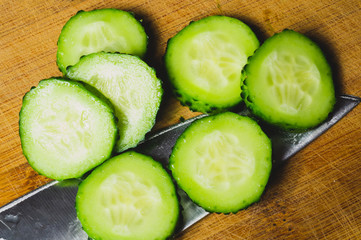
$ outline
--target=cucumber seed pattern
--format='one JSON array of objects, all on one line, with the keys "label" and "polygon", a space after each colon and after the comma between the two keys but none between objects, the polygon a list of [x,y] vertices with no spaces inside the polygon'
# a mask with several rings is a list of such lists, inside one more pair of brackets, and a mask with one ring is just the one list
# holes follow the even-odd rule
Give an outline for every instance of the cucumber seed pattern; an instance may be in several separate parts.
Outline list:
[{"label": "cucumber seed pattern", "polygon": [[278,101],[273,105],[280,106],[281,111],[290,114],[296,114],[309,106],[312,102],[313,95],[316,93],[320,83],[320,74],[316,66],[305,57],[301,55],[294,55],[287,53],[289,52],[274,51],[265,59],[264,66],[265,66],[264,71],[266,75],[267,84],[271,87],[270,90],[272,95],[276,96],[275,100]]},{"label": "cucumber seed pattern", "polygon": [[247,178],[253,175],[255,167],[255,161],[253,156],[248,153],[245,149],[243,149],[237,137],[232,134],[223,133],[218,130],[214,130],[205,136],[195,150],[197,154],[196,177],[196,181],[206,188],[222,191],[226,191],[232,187],[231,185],[238,185]]},{"label": "cucumber seed pattern", "polygon": [[205,32],[197,35],[192,41],[191,47],[189,48],[188,53],[192,60],[190,66],[193,73],[198,78],[193,83],[207,91],[222,89],[230,84],[238,84],[241,75],[241,71],[247,60],[247,56],[239,51],[234,45],[228,42],[233,42],[227,38],[231,37],[221,33],[213,32]]},{"label": "cucumber seed pattern", "polygon": [[[87,108],[77,104],[76,100],[71,98],[64,98],[63,101],[57,101],[50,99],[49,108],[38,110],[37,119],[34,123],[34,128],[32,132],[34,138],[43,149],[48,152],[55,152],[58,157],[67,160],[71,154],[73,160],[75,158],[82,159],[91,150],[93,137],[90,130],[92,127],[92,121],[89,119],[92,114]],[[65,101],[73,105],[72,108],[68,108],[68,104],[64,104]]]},{"label": "cucumber seed pattern", "polygon": [[137,176],[131,172],[124,172],[117,175],[114,174],[105,179],[100,188],[101,202],[105,210],[105,214],[108,220],[110,225],[114,226],[113,231],[120,235],[126,236],[133,234],[136,229],[132,229],[132,227],[138,228],[140,226],[147,215],[161,203],[161,196],[158,188],[152,185],[145,180]]},{"label": "cucumber seed pattern", "polygon": [[[132,127],[132,123],[136,123],[142,120],[142,117],[145,113],[145,109],[142,109],[142,104],[148,100],[146,99],[154,96],[143,94],[139,94],[139,84],[149,84],[148,89],[153,89],[148,82],[143,82],[143,78],[140,74],[132,77],[132,73],[126,69],[121,69],[114,65],[109,65],[107,66],[103,66],[109,69],[109,71],[105,71],[100,73],[94,72],[93,75],[88,82],[91,85],[96,87],[100,91],[108,98],[114,102],[113,107],[115,108],[116,114],[123,125],[123,126]],[[130,78],[135,84],[133,85],[128,82]],[[99,81],[100,78],[104,81]],[[144,70],[144,76],[146,73]]]},{"label": "cucumber seed pattern", "polygon": [[91,23],[84,27],[83,32],[83,37],[81,43],[82,50],[79,55],[80,56],[86,55],[95,52],[103,51],[108,52],[115,52],[121,49],[127,49],[127,44],[125,38],[118,34],[114,33],[114,30],[110,27],[103,21],[100,21]]},{"label": "cucumber seed pattern", "polygon": [[[161,85],[160,81],[152,79],[148,69],[144,66],[131,65],[127,64],[127,58],[122,59],[115,56],[105,63],[101,63],[98,65],[107,71],[99,71],[91,69],[89,72],[89,79],[85,79],[86,82],[99,90],[107,98],[112,102],[118,121],[118,126],[120,130],[120,135],[116,147],[118,152],[123,151],[130,147],[134,147],[139,141],[143,139],[145,134],[152,127],[153,122],[147,120],[155,117],[158,109],[153,107],[159,105],[158,100],[161,96]],[[111,61],[123,61],[118,64],[113,64]],[[144,91],[148,91],[146,94]],[[124,67],[121,66],[123,63]]]}]

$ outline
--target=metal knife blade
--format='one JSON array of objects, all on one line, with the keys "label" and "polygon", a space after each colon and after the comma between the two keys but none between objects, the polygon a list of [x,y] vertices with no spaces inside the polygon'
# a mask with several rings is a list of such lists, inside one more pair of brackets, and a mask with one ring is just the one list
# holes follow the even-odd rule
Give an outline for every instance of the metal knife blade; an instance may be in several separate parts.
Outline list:
[{"label": "metal knife blade", "polygon": [[[27,239],[50,240],[84,240],[88,239],[86,233],[82,230],[81,225],[77,218],[75,208],[75,198],[77,191],[77,187],[81,180],[79,179],[75,179],[60,182],[54,181],[49,183],[0,208],[0,240],[19,240]],[[342,95],[338,97],[334,110],[323,124],[311,130],[304,132],[291,132],[273,128],[262,125],[263,129],[272,140],[273,148],[273,156],[274,166],[284,162],[314,140],[337,122],[361,102],[360,98],[348,95]],[[157,133],[147,136],[145,140],[141,143],[134,150],[141,153],[149,155],[166,166],[173,147],[180,134],[195,120],[203,117],[207,115],[202,115],[170,127]],[[207,215],[208,213],[193,203],[182,190],[179,189],[180,202],[183,208],[182,215],[183,219],[182,224],[177,231],[182,231]],[[245,110],[239,113],[242,115],[250,115],[249,111]]]}]

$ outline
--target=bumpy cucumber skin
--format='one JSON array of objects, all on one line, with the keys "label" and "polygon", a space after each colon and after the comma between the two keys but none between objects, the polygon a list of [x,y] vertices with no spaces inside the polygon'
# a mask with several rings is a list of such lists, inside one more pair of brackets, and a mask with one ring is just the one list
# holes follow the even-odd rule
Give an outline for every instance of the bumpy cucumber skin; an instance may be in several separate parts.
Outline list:
[{"label": "bumpy cucumber skin", "polygon": [[[243,73],[243,80],[242,91],[241,96],[246,105],[256,117],[267,123],[285,130],[297,131],[301,132],[317,126],[327,119],[328,115],[333,109],[336,102],[335,92],[333,84],[332,75],[332,70],[319,46],[310,39],[304,35],[290,29],[286,29],[281,32],[276,34],[270,38],[265,41],[262,46],[255,51],[254,55],[250,57],[248,63],[245,67]],[[305,42],[312,47],[314,51],[318,53],[318,56],[323,63],[326,70],[324,74],[326,77],[320,81],[329,81],[328,83],[330,86],[328,90],[330,91],[330,96],[328,101],[324,103],[326,110],[327,114],[317,117],[312,123],[306,124],[299,122],[287,123],[289,122],[275,120],[273,116],[265,113],[261,108],[254,103],[254,97],[247,86],[249,83],[248,75],[250,74],[250,64],[252,64],[252,60],[258,58],[263,48],[267,48],[273,41],[277,41],[278,38],[284,35],[290,35],[300,39]],[[304,116],[300,116],[301,120]]]},{"label": "bumpy cucumber skin", "polygon": [[[110,157],[113,153],[113,148],[109,153],[103,156],[103,160],[96,165],[90,166],[82,171],[80,171],[76,174],[71,176],[61,177],[54,175],[49,174],[38,168],[34,166],[33,162],[29,157],[27,152],[24,146],[24,138],[27,132],[24,132],[23,125],[22,117],[25,105],[27,104],[28,98],[30,95],[32,90],[37,87],[32,87],[29,92],[26,93],[23,97],[23,102],[22,107],[19,113],[19,133],[23,154],[27,160],[30,166],[40,175],[47,177],[51,179],[59,180],[59,181],[68,179],[73,178],[79,178],[83,176],[87,172],[91,170],[102,163]],[[77,86],[87,91],[89,95],[99,100],[103,105],[107,107],[112,114],[115,131],[113,137],[113,146],[114,146],[118,138],[117,118],[114,114],[114,109],[109,103],[109,101],[104,101],[105,97],[95,90],[91,91],[88,90],[86,84],[85,84],[67,79],[55,77],[47,79],[40,80],[39,85],[48,81],[63,81]]]},{"label": "bumpy cucumber skin", "polygon": [[[170,58],[171,52],[171,47],[174,42],[183,35],[183,33],[187,31],[187,28],[191,27],[198,22],[202,22],[211,21],[214,19],[228,19],[228,21],[235,22],[247,30],[249,34],[259,47],[259,41],[254,33],[251,28],[239,20],[234,18],[229,17],[220,15],[213,16],[207,17],[197,21],[191,21],[188,26],[184,28],[173,37],[168,40],[167,45],[166,51],[164,56],[164,60],[166,67],[168,78],[171,84],[173,94],[180,102],[184,106],[188,106],[191,111],[211,114],[215,114],[223,112],[230,110],[240,104],[242,100],[241,96],[237,99],[233,101],[226,104],[215,104],[206,102],[185,91],[183,91],[181,85],[176,83],[175,76],[170,70],[170,64],[168,58]],[[240,78],[240,91],[243,83]]]},{"label": "bumpy cucumber skin", "polygon": [[232,103],[228,105],[224,105],[221,107],[212,105],[212,104],[205,103],[200,100],[199,100],[177,88],[173,88],[172,92],[173,92],[174,96],[179,100],[182,106],[184,106],[188,107],[191,111],[196,112],[198,112],[210,114],[215,114],[230,110],[238,105],[241,101],[234,103]]},{"label": "bumpy cucumber skin", "polygon": [[[242,210],[247,208],[253,204],[259,202],[266,187],[272,168],[272,143],[271,141],[262,130],[256,121],[249,117],[244,116],[231,112],[225,112],[212,115],[208,116],[195,121],[189,126],[185,130],[180,136],[177,140],[173,148],[171,155],[169,159],[169,164],[168,168],[171,170],[173,177],[177,183],[178,186],[185,191],[193,202],[204,209],[209,212],[229,214],[230,213],[236,213]],[[259,194],[247,200],[243,200],[239,203],[237,207],[222,207],[217,204],[211,205],[207,205],[199,201],[188,194],[188,191],[192,188],[183,183],[183,181],[179,179],[183,176],[177,174],[175,168],[176,156],[177,152],[181,151],[179,146],[187,142],[187,134],[196,134],[197,128],[200,125],[209,122],[211,122],[223,116],[226,118],[229,117],[234,118],[238,120],[243,120],[247,121],[256,127],[258,134],[264,137],[265,143],[268,147],[268,151],[267,156],[264,160],[266,169],[265,176],[267,180],[264,184],[259,184],[257,190]]]},{"label": "bumpy cucumber skin", "polygon": [[[99,52],[97,53],[93,53],[88,55],[82,56],[77,64],[73,66],[69,66],[66,76],[67,77],[75,81],[82,81],[86,83],[87,79],[82,79],[78,77],[73,77],[76,70],[74,70],[85,61],[95,58],[97,62],[102,61],[101,57],[102,58],[114,64],[117,64],[117,61],[125,61],[121,58],[133,58],[133,59],[141,62],[143,66],[146,66],[148,72],[153,77],[156,82],[157,100],[152,107],[151,113],[149,109],[147,113],[155,115],[152,117],[148,115],[146,119],[142,119],[147,121],[146,129],[144,130],[144,134],[135,142],[123,142],[121,136],[116,144],[115,148],[115,152],[118,153],[125,151],[136,146],[140,141],[144,140],[145,136],[152,128],[154,126],[159,108],[163,99],[163,95],[164,91],[162,87],[163,81],[157,77],[155,69],[151,67],[138,56],[128,55],[130,54],[113,53]],[[122,135],[122,128],[121,123],[122,119],[118,116],[118,122],[119,134]],[[111,104],[116,106],[116,101]],[[114,59],[118,57],[120,58],[120,60]],[[108,100],[112,103],[111,99]]]},{"label": "bumpy cucumber skin", "polygon": [[[149,38],[145,31],[145,30],[141,22],[137,20],[132,12],[129,12],[118,9],[112,8],[107,8],[103,9],[97,9],[89,11],[80,10],[73,16],[69,19],[63,27],[58,39],[57,43],[58,49],[56,57],[57,59],[57,65],[60,71],[65,75],[68,67],[72,66],[71,65],[67,66],[63,64],[61,53],[60,48],[61,50],[65,37],[63,36],[63,32],[70,28],[73,22],[73,21],[77,21],[78,18],[82,18],[83,16],[87,16],[88,14],[106,12],[118,14],[123,14],[124,16],[128,16],[129,19],[133,19],[134,24],[137,25],[140,34],[144,35],[145,41],[144,47],[141,52],[136,55],[142,58],[145,56],[147,50],[148,42],[148,38]],[[133,54],[130,52],[123,52],[127,54]]]},{"label": "bumpy cucumber skin", "polygon": [[[145,162],[149,162],[154,168],[161,169],[166,177],[163,181],[169,181],[173,187],[169,193],[169,194],[176,202],[176,207],[175,211],[178,213],[175,218],[167,232],[165,232],[163,237],[154,239],[154,240],[171,239],[172,236],[177,227],[180,222],[180,218],[181,210],[179,203],[178,197],[175,186],[169,174],[163,167],[160,163],[154,160],[150,157],[133,151],[128,151],[121,154],[110,159],[100,166],[95,169],[89,176],[79,184],[79,186],[76,198],[75,206],[78,218],[82,224],[82,227],[87,234],[89,235],[89,239],[96,240],[111,240],[102,236],[97,233],[93,232],[92,226],[87,222],[86,217],[83,216],[81,212],[80,202],[83,194],[84,194],[84,189],[88,179],[90,179],[95,175],[100,173],[102,174],[103,169],[106,165],[111,163],[113,161],[120,161],[119,157],[126,156],[134,156]],[[133,238],[127,236],[125,239],[129,240]]]}]

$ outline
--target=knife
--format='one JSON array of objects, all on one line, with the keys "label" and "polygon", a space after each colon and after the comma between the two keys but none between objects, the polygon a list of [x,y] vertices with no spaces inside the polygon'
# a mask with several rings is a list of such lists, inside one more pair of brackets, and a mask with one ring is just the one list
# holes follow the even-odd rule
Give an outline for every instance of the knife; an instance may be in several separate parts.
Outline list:
[{"label": "knife", "polygon": [[[21,240],[26,239],[49,240],[86,240],[89,238],[82,229],[81,225],[76,215],[75,206],[75,199],[78,187],[82,179],[72,179],[64,181],[53,181],[35,190],[0,208],[0,240]],[[339,95],[333,111],[325,122],[313,129],[305,132],[292,132],[270,127],[266,124],[260,123],[264,131],[270,138],[272,142],[273,152],[273,163],[274,167],[284,162],[310,143],[326,131],[360,103],[361,99],[357,97],[348,95]],[[184,130],[194,121],[207,115],[201,115],[167,128],[156,133],[151,134],[133,150],[150,156],[161,163],[166,167],[168,163],[168,158],[177,139]],[[178,193],[180,197],[180,203],[182,207],[182,221],[176,232],[180,232],[192,225],[210,213],[195,205],[182,190],[178,188]],[[252,116],[246,108],[238,114]]]}]

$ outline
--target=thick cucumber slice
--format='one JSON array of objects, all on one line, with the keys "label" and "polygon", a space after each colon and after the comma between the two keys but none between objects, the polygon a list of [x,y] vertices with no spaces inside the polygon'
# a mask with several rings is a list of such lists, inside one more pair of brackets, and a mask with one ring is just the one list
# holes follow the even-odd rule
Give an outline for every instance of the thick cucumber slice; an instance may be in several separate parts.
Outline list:
[{"label": "thick cucumber slice", "polygon": [[189,24],[168,42],[165,58],[165,62],[170,82],[173,85],[175,94],[182,103],[189,106],[193,111],[208,112],[216,112],[223,111],[238,104],[241,100],[241,73],[243,68],[247,62],[248,57],[252,55],[259,45],[259,42],[250,28],[242,22],[234,18],[223,16],[211,16]]},{"label": "thick cucumber slice", "polygon": [[23,103],[20,113],[19,127],[20,131],[20,135],[23,152],[29,163],[37,172],[50,178],[59,180],[80,177],[86,172],[103,162],[111,155],[117,136],[117,130],[116,123],[112,108],[105,102],[90,92],[81,84],[76,82],[53,78],[40,81],[38,87],[32,89],[24,96]]},{"label": "thick cucumber slice", "polygon": [[76,64],[81,56],[101,51],[110,52],[117,52],[131,54],[142,57],[146,51],[148,39],[143,27],[139,21],[135,19],[131,13],[116,9],[100,9],[87,12],[81,10],[67,22],[64,26],[59,37],[58,42],[57,63],[60,70],[65,74],[68,66]]},{"label": "thick cucumber slice", "polygon": [[137,57],[125,54],[107,53],[101,52],[82,57],[78,63],[68,69],[67,76],[72,79],[85,82],[98,90],[111,101],[115,109],[115,114],[119,120],[118,125],[120,138],[116,145],[116,151],[120,152],[137,145],[140,141],[144,139],[145,134],[151,129],[155,122],[156,115],[159,108],[163,91],[161,85],[161,81],[156,77],[154,69],[151,68],[144,62]]},{"label": "thick cucumber slice", "polygon": [[251,58],[249,63],[246,68],[246,78],[244,88],[244,96],[246,104],[252,111],[256,115],[268,122],[285,128],[300,129],[305,129],[313,127],[324,121],[332,110],[335,102],[335,96],[332,78],[331,69],[319,47],[313,42],[305,36],[292,30],[284,30],[265,41],[264,43]]},{"label": "thick cucumber slice", "polygon": [[156,239],[165,239],[172,234],[178,221],[179,209],[178,201],[174,185],[170,177],[160,164],[150,157],[134,152],[127,152],[110,159],[95,170],[80,184],[76,199],[76,207],[78,217],[84,229],[90,237],[94,239],[111,240],[133,240]]},{"label": "thick cucumber slice", "polygon": [[231,112],[227,112],[197,120],[191,124],[178,139],[171,154],[169,166],[174,178],[178,184],[188,195],[193,201],[208,211],[225,213],[236,212],[259,200],[268,181],[272,165],[271,156],[271,141],[263,132],[256,122],[249,118]]}]

